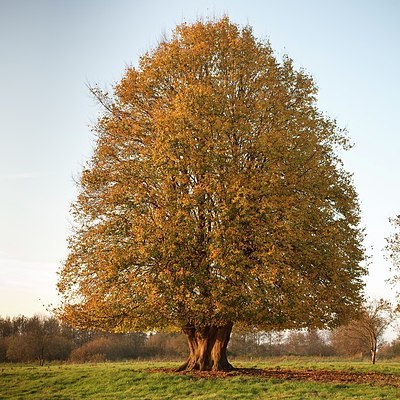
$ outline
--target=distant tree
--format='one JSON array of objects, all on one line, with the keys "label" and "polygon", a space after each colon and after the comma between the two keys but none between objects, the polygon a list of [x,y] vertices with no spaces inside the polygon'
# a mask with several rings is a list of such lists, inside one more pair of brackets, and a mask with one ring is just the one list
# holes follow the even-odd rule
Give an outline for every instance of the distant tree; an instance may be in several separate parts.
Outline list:
[{"label": "distant tree", "polygon": [[304,354],[305,340],[304,333],[299,331],[294,330],[289,332],[287,337],[285,341],[285,352],[292,355],[297,355]]},{"label": "distant tree", "polygon": [[382,300],[372,302],[364,306],[358,318],[353,320],[348,324],[337,329],[332,335],[332,346],[340,353],[348,355],[366,351],[370,353],[372,363],[375,364],[377,351],[384,342],[384,335],[387,328],[393,321],[394,316],[391,304],[388,301]]},{"label": "distant tree", "polygon": [[[322,332],[315,329],[310,329],[298,335],[299,344],[298,348],[299,350],[298,355],[313,356],[326,356],[332,354],[332,350],[327,341],[326,335]],[[293,342],[293,338],[291,338],[292,344]]]},{"label": "distant tree", "polygon": [[58,288],[64,299],[58,315],[78,328],[93,328],[118,332],[160,330],[171,326],[182,330],[187,337],[190,354],[182,369],[231,370],[226,353],[233,325],[238,323],[267,330],[333,326],[346,320],[361,303],[363,249],[357,198],[350,175],[343,169],[337,150],[349,148],[345,133],[316,107],[317,88],[309,75],[295,70],[289,57],[278,63],[269,44],[256,39],[249,26],[242,28],[224,19],[179,25],[169,40],[165,40],[141,58],[138,67],[129,67],[111,97],[94,87],[92,91],[105,109],[95,128],[98,136],[94,155],[80,177],[80,193],[73,209],[77,227],[70,241],[69,255],[60,273]]},{"label": "distant tree", "polygon": [[12,319],[13,334],[8,336],[6,342],[6,356],[7,360],[17,362],[29,362],[36,361],[42,366],[46,360],[63,360],[67,359],[74,343],[68,338],[62,336],[59,322],[55,318],[40,316],[37,315],[29,318],[20,316]]},{"label": "distant tree", "polygon": [[284,338],[284,332],[280,331],[266,331],[268,332],[263,332],[261,339],[262,344],[265,350],[265,355],[268,356],[277,356],[282,354],[282,345]]},{"label": "distant tree", "polygon": [[331,343],[334,350],[335,354],[339,355],[348,356],[354,356],[360,354],[362,358],[366,354],[370,353],[369,346],[362,341],[360,339],[354,332],[349,332],[347,326],[343,326],[336,329],[332,332],[331,339]]},{"label": "distant tree", "polygon": [[396,357],[396,358],[400,357],[400,337],[397,337],[397,338],[389,343],[387,343],[382,346],[381,347],[379,352],[380,356],[382,356],[386,358],[392,358]]},{"label": "distant tree", "polygon": [[32,355],[30,352],[30,349],[25,337],[21,336],[11,336],[7,341],[7,345],[6,356],[7,360],[14,362],[21,362],[32,361],[36,359],[36,355]]},{"label": "distant tree", "polygon": [[20,315],[18,316],[13,318],[12,321],[12,335],[16,335],[26,333],[26,326],[28,319],[28,318],[22,315]]},{"label": "distant tree", "polygon": [[[391,282],[395,285],[400,285],[400,214],[395,218],[389,220],[394,228],[394,231],[392,235],[386,239],[387,241],[386,251],[389,258],[393,265],[394,269],[394,274],[392,275]],[[400,301],[397,306],[398,311],[400,311]],[[398,292],[399,299],[400,297],[400,289]]]},{"label": "distant tree", "polygon": [[162,333],[158,333],[152,334],[146,339],[145,346],[147,355],[154,357],[175,357],[184,356],[187,350],[186,340],[183,334],[175,333]]},{"label": "distant tree", "polygon": [[308,330],[305,335],[305,355],[312,356],[320,356],[325,355],[326,351],[326,346],[324,340],[321,335],[317,330]]},{"label": "distant tree", "polygon": [[260,345],[260,337],[263,333],[256,330],[242,329],[235,329],[231,335],[231,339],[229,345],[229,352],[235,356],[245,356],[249,357],[254,356],[262,356],[263,350]]},{"label": "distant tree", "polygon": [[7,346],[7,342],[6,338],[0,337],[0,362],[5,362],[6,360]]},{"label": "distant tree", "polygon": [[13,330],[13,323],[10,317],[8,317],[4,318],[0,317],[0,338],[4,338],[10,336],[14,333]]},{"label": "distant tree", "polygon": [[291,354],[297,355],[312,356],[323,356],[331,354],[332,350],[328,344],[322,333],[316,330],[308,330],[304,331],[290,331],[286,339],[285,346],[285,352]]},{"label": "distant tree", "polygon": [[70,355],[70,360],[74,362],[94,362],[109,360],[111,361],[136,358],[145,355],[144,350],[145,335],[141,334],[132,334],[130,335],[108,335],[95,338],[74,349]]},{"label": "distant tree", "polygon": [[107,356],[106,355],[111,344],[112,340],[111,338],[99,337],[83,344],[83,345],[79,347],[74,349],[71,353],[69,359],[73,362],[101,362],[106,361]]}]

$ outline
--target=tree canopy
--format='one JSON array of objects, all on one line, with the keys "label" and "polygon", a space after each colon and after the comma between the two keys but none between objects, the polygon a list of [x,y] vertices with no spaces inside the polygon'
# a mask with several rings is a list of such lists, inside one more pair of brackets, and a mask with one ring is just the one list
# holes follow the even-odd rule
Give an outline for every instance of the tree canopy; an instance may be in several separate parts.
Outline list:
[{"label": "tree canopy", "polygon": [[316,103],[317,88],[309,74],[295,69],[291,59],[277,60],[268,42],[255,39],[250,26],[240,27],[226,18],[178,25],[170,37],[141,57],[137,67],[129,67],[110,95],[95,87],[91,89],[104,108],[95,128],[97,140],[93,156],[81,175],[79,196],[73,207],[75,230],[70,240],[69,255],[60,272],[58,287],[64,299],[59,312],[74,325],[119,331],[169,328],[200,328],[230,326],[234,323],[270,329],[333,326],[346,319],[361,303],[363,249],[357,197],[350,175],[343,168],[338,151],[349,147],[346,133],[318,109]]}]

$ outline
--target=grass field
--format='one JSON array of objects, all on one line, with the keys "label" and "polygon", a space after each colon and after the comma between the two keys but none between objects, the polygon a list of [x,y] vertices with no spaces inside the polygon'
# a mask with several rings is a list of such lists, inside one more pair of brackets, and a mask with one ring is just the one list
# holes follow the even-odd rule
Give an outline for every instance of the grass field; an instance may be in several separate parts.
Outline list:
[{"label": "grass field", "polygon": [[[178,374],[170,370],[179,364],[169,362],[142,362],[44,365],[46,366],[0,364],[0,399],[129,399],[302,399],[400,399],[400,362],[382,362],[374,366],[366,362],[337,361],[329,359],[287,358],[274,358],[267,361],[234,361],[236,367],[258,369],[256,371],[265,372],[298,371],[300,378],[289,379],[237,373],[233,374],[207,375],[200,377],[193,374]],[[345,380],[341,381],[342,372],[362,377],[368,377],[368,383],[350,383]],[[325,378],[319,381],[314,381],[313,376],[323,375],[328,371],[335,372],[339,378],[331,381]],[[383,381],[376,380],[374,375],[391,378],[391,384],[387,384]],[[155,371],[166,367],[167,371]]]}]

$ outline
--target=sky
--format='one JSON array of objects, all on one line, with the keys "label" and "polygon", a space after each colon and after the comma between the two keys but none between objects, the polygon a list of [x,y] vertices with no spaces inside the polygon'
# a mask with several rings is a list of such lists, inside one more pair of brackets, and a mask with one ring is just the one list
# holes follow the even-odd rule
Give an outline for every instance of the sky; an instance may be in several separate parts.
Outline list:
[{"label": "sky", "polygon": [[302,68],[313,76],[319,88],[318,107],[348,130],[354,148],[343,156],[345,168],[352,173],[361,204],[362,223],[367,235],[365,245],[370,256],[369,275],[366,279],[366,295],[370,297],[394,299],[395,289],[385,282],[389,275],[390,264],[384,259],[385,240],[393,231],[388,219],[400,213],[400,73],[400,1],[394,0],[259,0],[146,1],[108,0],[0,0],[0,316],[32,315],[46,312],[46,306],[57,303],[56,274],[67,254],[67,239],[71,232],[70,206],[76,195],[75,181],[93,151],[94,137],[91,129],[100,111],[86,86],[96,84],[108,90],[120,80],[127,66],[135,65],[142,54],[155,46],[161,36],[183,21],[192,22],[198,18],[228,15],[234,23],[253,26],[255,36],[269,40],[278,58],[286,54],[293,58],[296,68]]}]

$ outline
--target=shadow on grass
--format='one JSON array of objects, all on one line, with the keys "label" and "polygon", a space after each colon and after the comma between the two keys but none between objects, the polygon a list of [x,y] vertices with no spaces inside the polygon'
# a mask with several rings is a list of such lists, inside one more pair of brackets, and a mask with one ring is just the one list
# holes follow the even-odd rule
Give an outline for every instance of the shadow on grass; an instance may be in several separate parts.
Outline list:
[{"label": "shadow on grass", "polygon": [[148,369],[149,372],[157,372],[172,373],[178,375],[183,375],[190,376],[196,379],[212,379],[219,378],[242,377],[273,379],[283,381],[291,380],[312,382],[350,384],[367,384],[381,386],[387,386],[400,387],[400,378],[398,375],[373,372],[354,372],[335,370],[314,369],[304,370],[274,368],[276,369],[238,368],[228,372],[220,371],[177,371],[171,368]]}]

